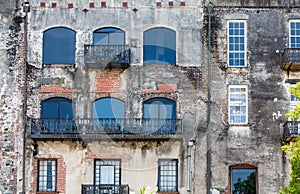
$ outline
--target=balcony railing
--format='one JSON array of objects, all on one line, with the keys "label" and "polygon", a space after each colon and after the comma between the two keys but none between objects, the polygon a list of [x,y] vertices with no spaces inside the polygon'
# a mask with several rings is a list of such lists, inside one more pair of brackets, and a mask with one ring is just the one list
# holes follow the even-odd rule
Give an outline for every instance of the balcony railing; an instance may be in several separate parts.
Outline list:
[{"label": "balcony railing", "polygon": [[85,64],[92,67],[101,68],[128,68],[130,63],[130,51],[129,46],[125,45],[84,45],[84,56]]},{"label": "balcony railing", "polygon": [[283,59],[283,64],[282,68],[286,70],[287,69],[300,69],[300,48],[286,48],[285,50],[284,48]]},{"label": "balcony railing", "polygon": [[129,186],[127,185],[82,185],[82,194],[129,194]]},{"label": "balcony railing", "polygon": [[142,138],[146,137],[155,138],[164,138],[177,137],[182,135],[182,123],[180,119],[155,119],[127,118],[123,119],[107,118],[85,119],[36,119],[32,118],[30,123],[31,133],[31,138],[44,139],[51,138],[49,139],[64,138],[111,138],[112,135],[116,138]]},{"label": "balcony railing", "polygon": [[288,121],[283,125],[284,131],[284,141],[287,142],[294,141],[299,135],[300,137],[300,121]]}]

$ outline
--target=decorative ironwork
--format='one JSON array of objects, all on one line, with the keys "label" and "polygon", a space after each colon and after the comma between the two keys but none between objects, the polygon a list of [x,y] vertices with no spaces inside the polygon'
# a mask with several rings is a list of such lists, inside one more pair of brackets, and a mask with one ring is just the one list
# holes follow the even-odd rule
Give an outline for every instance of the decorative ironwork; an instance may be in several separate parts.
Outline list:
[{"label": "decorative ironwork", "polygon": [[[164,119],[146,118],[148,119],[140,118],[127,118],[123,119],[109,118],[83,119],[44,119],[40,118],[38,119],[32,118],[30,123],[31,123],[31,138],[37,138],[44,134],[52,135],[52,137],[62,135],[76,135],[76,137],[83,136],[94,136],[100,134],[116,135],[137,136],[166,136],[177,135],[182,134],[182,123],[180,119]],[[60,137],[64,139],[64,136]]]},{"label": "decorative ironwork", "polygon": [[297,137],[300,136],[300,121],[288,121],[283,125],[284,131],[283,136],[284,134],[284,139],[286,142],[291,141]]},{"label": "decorative ironwork", "polygon": [[300,64],[300,48],[286,48],[285,50],[284,48],[283,59],[284,64],[289,63],[296,63]]},{"label": "decorative ironwork", "polygon": [[129,186],[127,185],[82,185],[82,194],[129,194]]},{"label": "decorative ironwork", "polygon": [[86,64],[96,64],[100,65],[100,67],[104,68],[117,66],[119,65],[128,67],[130,63],[130,50],[128,45],[84,45],[84,59]]}]

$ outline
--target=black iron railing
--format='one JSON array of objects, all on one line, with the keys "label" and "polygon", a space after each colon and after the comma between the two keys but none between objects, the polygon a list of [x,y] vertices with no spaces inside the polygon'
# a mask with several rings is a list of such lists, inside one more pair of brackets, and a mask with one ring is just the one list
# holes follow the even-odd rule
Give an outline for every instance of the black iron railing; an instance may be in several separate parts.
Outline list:
[{"label": "black iron railing", "polygon": [[149,119],[142,118],[127,118],[123,119],[109,118],[83,119],[56,119],[32,118],[30,122],[31,133],[32,137],[38,134],[50,134],[54,135],[69,134],[89,135],[98,134],[116,134],[139,135],[152,135],[162,135],[166,136],[171,135],[182,134],[182,123],[180,119],[157,119],[153,118]]},{"label": "black iron railing", "polygon": [[82,194],[129,194],[129,186],[127,185],[82,185]]},{"label": "black iron railing", "polygon": [[284,49],[283,58],[283,62],[284,64],[289,63],[299,63],[300,65],[300,48],[286,48]]},{"label": "black iron railing", "polygon": [[288,121],[283,125],[284,131],[284,139],[290,139],[291,137],[295,137],[300,136],[300,121]]},{"label": "black iron railing", "polygon": [[129,46],[125,45],[84,45],[84,59],[86,64],[99,64],[104,67],[107,65],[112,64],[125,64],[129,65],[130,61],[130,51]]}]

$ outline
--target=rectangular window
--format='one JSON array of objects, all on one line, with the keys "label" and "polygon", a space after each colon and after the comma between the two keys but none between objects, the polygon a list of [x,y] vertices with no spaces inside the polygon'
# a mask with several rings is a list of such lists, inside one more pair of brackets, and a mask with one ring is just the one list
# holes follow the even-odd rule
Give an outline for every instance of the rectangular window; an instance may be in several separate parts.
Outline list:
[{"label": "rectangular window", "polygon": [[57,169],[56,171],[57,162],[54,160],[39,160],[38,163],[38,191],[41,192],[55,192],[56,190],[56,183]]},{"label": "rectangular window", "polygon": [[169,160],[163,159],[165,160],[159,160],[158,163],[158,191],[169,191],[174,192],[178,191],[178,160]]},{"label": "rectangular window", "polygon": [[236,20],[234,21],[228,21],[228,67],[245,67],[246,65],[246,22],[241,20]]},{"label": "rectangular window", "polygon": [[290,41],[289,39],[290,48],[300,48],[300,21],[290,21]]},{"label": "rectangular window", "polygon": [[120,164],[121,166],[121,160],[114,159],[110,160],[111,159],[106,159],[104,160],[95,160],[95,176],[94,174],[95,180],[95,185],[120,185],[121,175],[121,169]]},{"label": "rectangular window", "polygon": [[229,88],[229,124],[247,124],[248,122],[248,103],[247,86],[241,85],[230,85]]},{"label": "rectangular window", "polygon": [[256,168],[246,165],[248,166],[243,166],[231,167],[230,173],[231,175],[230,179],[231,183],[231,194],[243,194],[241,193],[256,194],[257,192],[257,170]]}]

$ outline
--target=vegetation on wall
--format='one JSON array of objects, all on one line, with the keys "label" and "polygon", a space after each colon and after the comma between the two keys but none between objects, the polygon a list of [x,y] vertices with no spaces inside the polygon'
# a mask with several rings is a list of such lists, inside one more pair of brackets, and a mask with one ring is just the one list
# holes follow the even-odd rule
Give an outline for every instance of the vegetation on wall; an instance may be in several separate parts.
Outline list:
[{"label": "vegetation on wall", "polygon": [[[296,142],[286,145],[282,146],[283,151],[289,154],[290,156],[291,174],[290,172],[291,179],[289,182],[288,186],[282,187],[281,190],[282,188],[281,194],[299,194],[300,192],[300,137],[298,137],[296,141]],[[293,120],[299,120],[300,118],[300,102],[298,102],[297,106],[290,112],[285,115]],[[289,90],[295,97],[300,98],[300,82],[298,82],[295,86],[290,88]]]}]

